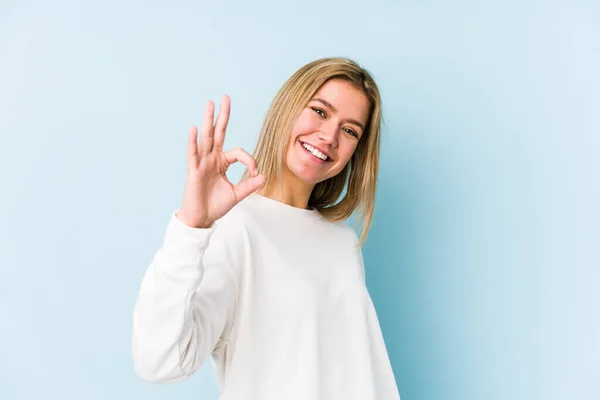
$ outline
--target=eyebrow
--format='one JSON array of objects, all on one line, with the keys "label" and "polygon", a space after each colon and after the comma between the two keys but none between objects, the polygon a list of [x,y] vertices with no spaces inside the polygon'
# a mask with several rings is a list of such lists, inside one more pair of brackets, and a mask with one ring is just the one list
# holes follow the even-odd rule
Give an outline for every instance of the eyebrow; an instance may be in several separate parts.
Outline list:
[{"label": "eyebrow", "polygon": [[[317,101],[321,103],[332,110],[334,113],[338,111],[337,110],[332,104],[325,100],[321,98],[313,98],[312,101]],[[354,119],[347,119],[347,121],[356,125],[360,127],[363,132],[365,129],[362,123]]]}]

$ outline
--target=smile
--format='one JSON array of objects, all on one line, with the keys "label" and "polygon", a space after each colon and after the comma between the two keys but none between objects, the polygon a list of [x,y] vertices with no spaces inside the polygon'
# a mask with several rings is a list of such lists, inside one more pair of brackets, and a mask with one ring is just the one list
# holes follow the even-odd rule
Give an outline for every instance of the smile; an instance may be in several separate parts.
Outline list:
[{"label": "smile", "polygon": [[305,151],[310,154],[316,159],[322,163],[330,162],[331,158],[326,155],[308,144],[303,142],[300,142]]}]

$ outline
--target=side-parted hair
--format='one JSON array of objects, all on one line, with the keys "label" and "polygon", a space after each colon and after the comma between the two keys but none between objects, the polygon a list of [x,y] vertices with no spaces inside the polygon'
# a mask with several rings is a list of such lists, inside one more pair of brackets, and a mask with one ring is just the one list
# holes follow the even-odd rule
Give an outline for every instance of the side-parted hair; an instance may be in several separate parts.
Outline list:
[{"label": "side-parted hair", "polygon": [[[345,81],[364,91],[370,103],[369,117],[365,129],[349,162],[339,174],[316,184],[310,196],[308,206],[317,210],[323,218],[336,222],[346,220],[358,209],[357,220],[362,228],[358,247],[362,246],[367,236],[372,220],[374,209],[380,150],[380,136],[382,120],[380,92],[371,74],[354,61],[347,58],[337,57],[316,60],[302,67],[287,80],[275,96],[266,115],[253,156],[256,160],[259,172],[265,175],[266,180],[262,188],[269,187],[274,180],[282,187],[283,168],[292,130],[297,119],[310,100],[323,84],[333,78]],[[249,179],[249,175],[247,170],[239,182]],[[345,188],[346,192],[341,201],[337,202]]]}]

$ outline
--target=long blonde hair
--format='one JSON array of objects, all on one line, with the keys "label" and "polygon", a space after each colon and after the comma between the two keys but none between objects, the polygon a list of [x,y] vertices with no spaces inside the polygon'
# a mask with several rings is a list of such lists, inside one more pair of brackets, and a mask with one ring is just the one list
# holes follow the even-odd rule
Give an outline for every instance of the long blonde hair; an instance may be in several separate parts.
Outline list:
[{"label": "long blonde hair", "polygon": [[[311,194],[308,205],[317,210],[326,219],[334,222],[347,220],[357,208],[359,212],[358,219],[362,228],[358,246],[362,246],[367,236],[373,216],[377,181],[380,149],[380,134],[382,121],[380,92],[371,74],[351,59],[338,57],[316,60],[302,67],[287,80],[275,96],[266,115],[254,153],[258,169],[266,178],[263,188],[268,187],[276,179],[281,187],[286,152],[295,122],[306,105],[324,83],[332,79],[344,80],[363,90],[369,100],[370,106],[369,118],[364,131],[350,160],[343,170],[335,176],[316,184]],[[247,170],[241,178],[240,182],[250,178]],[[337,202],[347,184],[346,193],[342,200]]]}]

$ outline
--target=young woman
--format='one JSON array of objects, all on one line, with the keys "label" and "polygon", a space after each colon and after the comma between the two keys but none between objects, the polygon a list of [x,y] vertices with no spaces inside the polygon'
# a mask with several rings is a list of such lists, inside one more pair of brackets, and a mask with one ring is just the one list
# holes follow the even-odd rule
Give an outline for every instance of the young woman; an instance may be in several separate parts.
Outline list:
[{"label": "young woman", "polygon": [[[133,353],[136,372],[146,380],[166,383],[184,380],[197,371],[210,356],[221,393],[220,400],[351,400],[392,400],[400,398],[373,303],[367,290],[361,249],[372,218],[378,167],[381,115],[379,90],[370,74],[350,59],[328,58],[311,62],[297,71],[281,88],[268,111],[253,157],[242,149],[222,150],[230,109],[229,98],[224,95],[215,125],[213,104],[208,102],[199,136],[194,126],[189,133],[187,175],[181,208],[172,212],[161,248],[157,251],[143,279],[133,314]],[[248,168],[238,185],[232,185],[225,176],[229,165],[239,160]],[[357,209],[363,227],[360,241],[354,230],[344,222]]]}]

